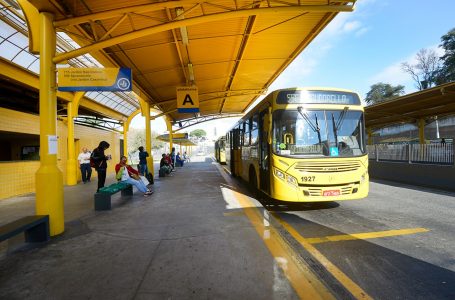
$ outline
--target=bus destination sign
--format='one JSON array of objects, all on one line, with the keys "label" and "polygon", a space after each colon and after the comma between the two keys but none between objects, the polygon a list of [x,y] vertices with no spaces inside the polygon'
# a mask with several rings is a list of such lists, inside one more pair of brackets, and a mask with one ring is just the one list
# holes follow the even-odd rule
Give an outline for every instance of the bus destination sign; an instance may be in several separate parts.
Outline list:
[{"label": "bus destination sign", "polygon": [[306,90],[288,90],[284,91],[279,91],[277,98],[277,104],[329,104],[352,105],[360,105],[360,100],[357,94],[353,93],[337,91]]}]

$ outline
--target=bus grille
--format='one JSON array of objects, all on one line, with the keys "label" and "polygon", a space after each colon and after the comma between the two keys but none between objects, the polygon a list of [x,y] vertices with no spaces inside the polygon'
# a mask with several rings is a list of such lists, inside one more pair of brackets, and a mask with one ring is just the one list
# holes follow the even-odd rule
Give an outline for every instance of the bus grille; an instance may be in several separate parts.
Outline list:
[{"label": "bus grille", "polygon": [[301,171],[307,172],[322,173],[340,172],[353,171],[358,170],[361,166],[360,161],[345,161],[341,162],[300,162],[295,165],[295,169]]},{"label": "bus grille", "polygon": [[[323,188],[315,187],[313,188],[308,188],[309,196],[315,197],[319,197],[323,196]],[[354,186],[355,185],[349,185],[340,187],[340,195],[350,195]]]}]

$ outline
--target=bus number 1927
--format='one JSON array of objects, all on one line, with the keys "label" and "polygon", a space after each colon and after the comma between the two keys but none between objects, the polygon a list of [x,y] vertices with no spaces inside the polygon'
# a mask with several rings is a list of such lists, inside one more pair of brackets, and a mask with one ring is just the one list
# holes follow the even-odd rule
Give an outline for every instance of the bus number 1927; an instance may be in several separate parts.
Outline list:
[{"label": "bus number 1927", "polygon": [[315,180],[315,176],[302,176],[302,178],[301,178],[303,182],[314,182]]}]

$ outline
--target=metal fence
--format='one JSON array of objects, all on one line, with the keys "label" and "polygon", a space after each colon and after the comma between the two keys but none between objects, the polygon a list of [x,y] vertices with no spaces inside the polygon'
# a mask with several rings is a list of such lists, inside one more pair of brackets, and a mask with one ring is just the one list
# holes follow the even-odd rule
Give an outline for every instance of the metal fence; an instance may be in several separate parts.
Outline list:
[{"label": "metal fence", "polygon": [[447,165],[454,165],[454,150],[453,144],[410,144],[404,143],[402,144],[382,144],[368,145],[367,148],[369,156],[369,159],[373,159],[377,161],[398,161],[412,163],[423,163]]}]

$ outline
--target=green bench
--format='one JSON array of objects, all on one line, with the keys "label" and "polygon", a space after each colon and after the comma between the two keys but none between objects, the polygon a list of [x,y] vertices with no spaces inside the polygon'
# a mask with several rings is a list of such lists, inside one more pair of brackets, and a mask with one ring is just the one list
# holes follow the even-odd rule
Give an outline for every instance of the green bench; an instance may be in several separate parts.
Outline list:
[{"label": "green bench", "polygon": [[111,210],[111,196],[116,193],[120,191],[122,196],[133,196],[133,190],[132,185],[124,182],[118,182],[106,187],[101,188],[94,196],[94,203],[95,211]]},{"label": "green bench", "polygon": [[6,224],[0,226],[0,242],[1,242],[21,233],[24,233],[26,243],[32,243],[45,242],[50,240],[49,221],[49,215],[35,215],[33,216],[27,216]]}]

